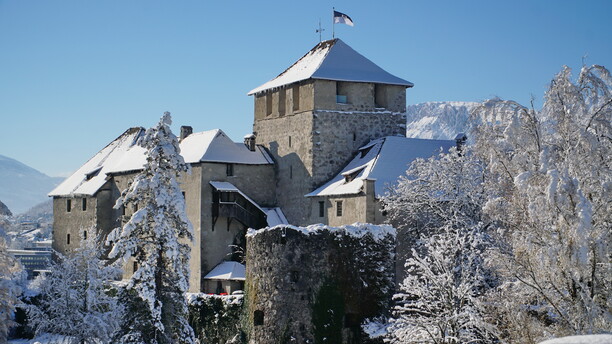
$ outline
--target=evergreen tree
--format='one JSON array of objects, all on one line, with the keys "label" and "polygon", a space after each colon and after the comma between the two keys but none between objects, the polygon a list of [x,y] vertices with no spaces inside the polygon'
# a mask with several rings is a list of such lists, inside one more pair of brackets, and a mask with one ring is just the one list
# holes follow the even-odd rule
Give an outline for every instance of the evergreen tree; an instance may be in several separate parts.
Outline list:
[{"label": "evergreen tree", "polygon": [[118,274],[118,269],[106,265],[105,261],[100,258],[99,242],[95,235],[91,235],[86,240],[82,234],[81,246],[66,257],[58,253],[57,262],[52,263],[49,274],[39,282],[39,299],[27,308],[28,316],[30,323],[36,330],[36,334],[47,333],[52,333],[66,336],[65,342],[72,343],[112,343],[110,339],[118,328],[119,321],[122,313],[115,297],[111,295],[111,282]]},{"label": "evergreen tree", "polygon": [[108,242],[114,244],[110,253],[111,258],[120,257],[122,263],[132,256],[138,267],[127,284],[126,291],[122,298],[127,301],[127,308],[130,315],[122,326],[118,340],[122,343],[141,343],[154,344],[177,343],[195,343],[195,336],[187,321],[187,307],[184,295],[188,288],[190,247],[187,242],[192,241],[192,229],[185,212],[185,203],[177,181],[181,173],[190,171],[189,167],[184,161],[181,155],[177,138],[170,130],[171,119],[170,114],[166,111],[156,127],[147,130],[138,143],[147,150],[147,160],[143,170],[123,193],[116,203],[116,208],[137,203],[138,209],[123,227],[115,229],[108,237]]}]

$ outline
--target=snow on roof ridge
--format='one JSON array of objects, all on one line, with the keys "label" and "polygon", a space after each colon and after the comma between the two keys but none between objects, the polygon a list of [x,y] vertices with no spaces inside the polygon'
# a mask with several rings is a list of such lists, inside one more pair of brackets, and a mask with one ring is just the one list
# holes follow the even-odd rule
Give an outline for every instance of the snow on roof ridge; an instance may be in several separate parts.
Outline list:
[{"label": "snow on roof ridge", "polygon": [[261,93],[308,79],[316,79],[355,82],[366,82],[413,87],[414,84],[391,74],[352,48],[340,39],[336,39],[325,41],[318,44],[284,71],[274,78],[247,93],[249,95]]}]

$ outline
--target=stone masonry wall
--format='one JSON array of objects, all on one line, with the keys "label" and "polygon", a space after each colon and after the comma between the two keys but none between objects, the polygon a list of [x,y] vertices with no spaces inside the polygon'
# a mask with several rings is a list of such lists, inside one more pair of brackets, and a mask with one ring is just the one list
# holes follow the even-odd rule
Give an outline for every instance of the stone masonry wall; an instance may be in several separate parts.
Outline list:
[{"label": "stone masonry wall", "polygon": [[314,143],[312,156],[313,166],[313,184],[317,187],[324,183],[341,171],[344,166],[353,159],[359,148],[372,140],[386,136],[405,136],[405,114],[401,113],[379,112],[338,112],[319,110],[315,112],[313,127],[313,139]]},{"label": "stone masonry wall", "polygon": [[291,116],[255,121],[254,128],[257,143],[267,148],[276,162],[276,197],[278,204],[283,210],[290,223],[301,224],[305,222],[311,205],[303,196],[311,191],[313,187],[311,178],[312,174],[312,153],[313,149],[312,134],[313,117],[311,112],[303,112]]},{"label": "stone masonry wall", "polygon": [[273,343],[368,343],[360,325],[364,319],[381,315],[388,309],[393,288],[395,231],[391,227],[362,224],[337,228],[331,228],[320,225],[303,228],[289,227],[278,227],[252,232],[247,237],[246,330],[250,343],[264,344]]}]

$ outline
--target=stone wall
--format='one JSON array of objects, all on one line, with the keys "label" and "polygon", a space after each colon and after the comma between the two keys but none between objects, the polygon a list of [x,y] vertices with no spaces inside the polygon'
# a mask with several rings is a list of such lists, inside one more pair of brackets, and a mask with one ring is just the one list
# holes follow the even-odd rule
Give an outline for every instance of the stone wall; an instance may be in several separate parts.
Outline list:
[{"label": "stone wall", "polygon": [[405,114],[401,113],[379,112],[339,112],[319,110],[315,112],[313,124],[313,139],[314,143],[312,152],[313,170],[313,184],[318,187],[340,172],[343,167],[353,159],[359,148],[372,140],[386,136],[405,136]]},{"label": "stone wall", "polygon": [[262,344],[291,342],[296,343],[368,343],[359,326],[364,319],[380,315],[388,309],[393,288],[395,231],[390,226],[360,225],[332,228],[321,226],[312,226],[304,228],[288,227],[278,227],[250,233],[247,237],[246,330],[250,343]]},{"label": "stone wall", "polygon": [[[53,231],[53,241],[52,246],[55,251],[62,254],[69,254],[80,245],[80,232],[84,230],[88,231],[88,235],[92,235],[91,228],[96,226],[96,209],[97,201],[95,197],[53,197],[53,212],[54,216]],[[84,199],[86,203],[86,210],[82,210],[82,203]],[[71,210],[68,212],[68,203]],[[70,238],[68,243],[68,237]]]},{"label": "stone wall", "polygon": [[386,136],[405,135],[405,114],[385,111],[361,112],[343,112],[318,110],[313,113],[303,112],[288,116],[255,120],[254,127],[257,143],[267,148],[276,161],[277,177],[276,198],[290,223],[300,225],[310,224],[311,214],[319,210],[312,208],[311,202],[302,197],[336,175],[355,155],[360,147],[372,140]]},{"label": "stone wall", "polygon": [[255,121],[254,128],[257,143],[267,148],[275,160],[276,164],[276,184],[274,188],[278,204],[283,210],[289,222],[297,224],[305,223],[309,210],[310,204],[303,196],[311,191],[313,186],[311,178],[312,172],[312,152],[313,148],[312,135],[313,115],[309,112],[302,112],[291,116]]}]

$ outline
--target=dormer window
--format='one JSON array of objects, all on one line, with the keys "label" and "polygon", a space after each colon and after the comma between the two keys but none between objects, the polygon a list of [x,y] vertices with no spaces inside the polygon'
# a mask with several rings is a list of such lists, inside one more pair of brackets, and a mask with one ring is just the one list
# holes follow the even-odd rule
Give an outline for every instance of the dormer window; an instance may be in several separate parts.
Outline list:
[{"label": "dormer window", "polygon": [[356,179],[359,174],[364,170],[365,166],[363,166],[344,172],[342,174],[344,178],[345,183],[348,183]]},{"label": "dormer window", "polygon": [[102,167],[99,167],[95,169],[86,174],[86,180],[90,180],[98,175]]}]

